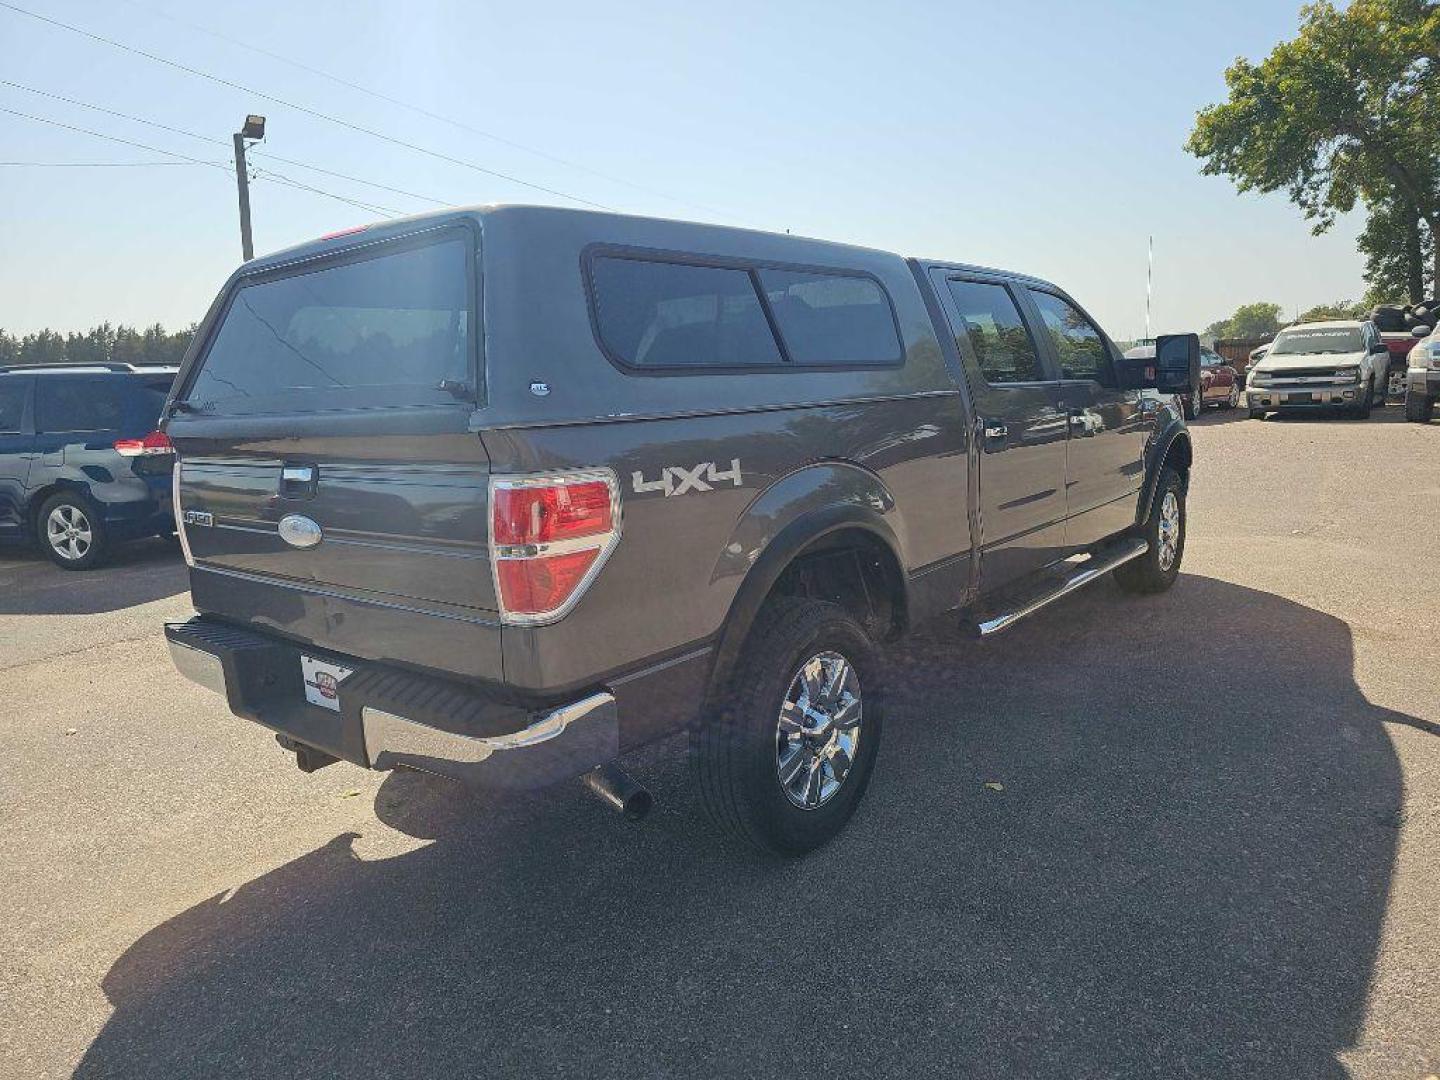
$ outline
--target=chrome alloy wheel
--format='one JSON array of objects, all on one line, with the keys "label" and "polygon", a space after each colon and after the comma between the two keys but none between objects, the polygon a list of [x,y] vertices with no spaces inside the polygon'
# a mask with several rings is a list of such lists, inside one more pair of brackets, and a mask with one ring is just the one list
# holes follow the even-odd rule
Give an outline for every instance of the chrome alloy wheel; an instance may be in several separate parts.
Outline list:
[{"label": "chrome alloy wheel", "polygon": [[1203,390],[1197,388],[1194,392],[1192,399],[1191,406],[1193,416],[1198,418],[1203,409],[1204,403]]},{"label": "chrome alloy wheel", "polygon": [[1158,555],[1159,567],[1162,572],[1168,572],[1175,562],[1181,533],[1181,517],[1179,501],[1174,491],[1169,489],[1165,494],[1161,504],[1158,536],[1159,548]]},{"label": "chrome alloy wheel", "polygon": [[807,659],[792,678],[779,712],[776,737],[776,775],[788,800],[799,809],[814,810],[827,802],[841,789],[855,762],[862,733],[863,712],[859,679],[854,667],[840,653],[825,651]]},{"label": "chrome alloy wheel", "polygon": [[81,559],[90,551],[93,541],[91,524],[82,510],[72,505],[60,505],[51,511],[46,522],[46,537],[52,548],[63,558],[73,561]]},{"label": "chrome alloy wheel", "polygon": [[1232,409],[1238,407],[1240,396],[1238,386],[1232,382],[1227,401],[1227,408]]}]

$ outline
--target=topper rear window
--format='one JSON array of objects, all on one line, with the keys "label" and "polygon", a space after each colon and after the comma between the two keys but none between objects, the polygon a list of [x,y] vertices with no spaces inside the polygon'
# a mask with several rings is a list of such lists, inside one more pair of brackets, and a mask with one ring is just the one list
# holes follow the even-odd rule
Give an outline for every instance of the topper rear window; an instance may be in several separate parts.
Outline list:
[{"label": "topper rear window", "polygon": [[442,239],[414,246],[381,245],[374,254],[260,278],[237,287],[183,400],[196,412],[221,415],[303,412],[454,403],[470,386],[473,325],[470,277],[470,244],[467,236],[449,230]]}]

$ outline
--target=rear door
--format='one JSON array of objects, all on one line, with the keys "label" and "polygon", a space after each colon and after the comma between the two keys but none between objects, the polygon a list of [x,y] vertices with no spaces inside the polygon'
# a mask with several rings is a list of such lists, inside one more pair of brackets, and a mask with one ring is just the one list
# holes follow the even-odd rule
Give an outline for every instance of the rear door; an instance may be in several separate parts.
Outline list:
[{"label": "rear door", "polygon": [[[469,422],[480,393],[474,235],[469,228],[453,225],[241,277],[180,390],[166,427],[178,453],[180,509],[196,569],[275,586],[414,612],[469,616],[496,608],[488,556],[487,457]],[[335,636],[344,613],[333,612],[289,621],[291,631],[318,641]],[[231,614],[271,619],[286,601],[265,602],[250,588],[249,610]]]},{"label": "rear door", "polygon": [[1059,557],[1063,539],[1066,418],[1059,405],[1059,386],[1024,317],[1014,286],[1002,279],[938,269],[931,271],[960,353],[980,431],[980,510],[983,589],[990,590]]},{"label": "rear door", "polygon": [[31,483],[38,486],[44,474],[68,466],[72,471],[96,464],[110,465],[114,442],[124,434],[127,411],[127,395],[122,376],[106,373],[46,374],[38,378],[34,399],[35,460],[32,466]]},{"label": "rear door", "polygon": [[1088,546],[1130,526],[1134,522],[1138,493],[1144,478],[1145,445],[1152,422],[1141,406],[1141,391],[1120,389],[1118,377],[1118,356],[1111,343],[1087,315],[1067,299],[1055,293],[1034,287],[1026,289],[1043,331],[1044,344],[1060,374],[1059,393],[1070,431],[1065,454],[1066,546],[1072,548]]},{"label": "rear door", "polygon": [[22,528],[28,476],[33,455],[32,436],[25,433],[29,398],[34,377],[21,375],[6,375],[0,378],[0,535],[12,535]]}]

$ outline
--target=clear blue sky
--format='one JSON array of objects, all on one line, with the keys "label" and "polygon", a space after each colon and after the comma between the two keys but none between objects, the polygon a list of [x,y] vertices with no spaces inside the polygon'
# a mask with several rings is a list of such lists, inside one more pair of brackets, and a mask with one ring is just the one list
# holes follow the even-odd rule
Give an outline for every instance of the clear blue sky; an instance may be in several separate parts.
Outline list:
[{"label": "clear blue sky", "polygon": [[[1223,96],[1223,70],[1237,54],[1258,58],[1296,29],[1299,0],[1223,0],[1201,3],[783,3],[732,0],[726,4],[331,0],[193,4],[169,0],[10,0],[26,8],[289,100],[486,167],[629,212],[707,219],[1024,270],[1064,284],[1119,338],[1143,330],[1147,234],[1156,235],[1155,329],[1197,329],[1250,300],[1274,300],[1287,310],[1363,293],[1353,217],[1318,239],[1284,196],[1238,196],[1227,179],[1202,176],[1182,147],[1197,109]],[[180,166],[147,168],[0,168],[0,325],[12,331],[82,328],[99,321],[183,325],[198,318],[239,256],[233,177],[216,168]],[[258,149],[455,203],[563,200],[400,148],[0,9],[0,77],[217,138],[212,145],[0,86],[0,105],[219,163],[245,112],[268,116],[268,142]],[[261,180],[253,189],[256,249],[262,252],[375,218],[375,213]],[[0,161],[136,162],[160,156],[0,113]],[[530,152],[420,116],[174,21],[178,18],[361,83],[542,153]],[[413,213],[430,204],[256,157],[254,163],[326,190]]]}]

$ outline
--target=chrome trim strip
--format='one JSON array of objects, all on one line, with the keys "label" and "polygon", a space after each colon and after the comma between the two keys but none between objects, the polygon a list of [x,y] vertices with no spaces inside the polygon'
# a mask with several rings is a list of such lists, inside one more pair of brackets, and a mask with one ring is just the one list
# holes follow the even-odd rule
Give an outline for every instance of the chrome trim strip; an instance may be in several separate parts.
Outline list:
[{"label": "chrome trim strip", "polygon": [[473,617],[445,610],[396,603],[353,594],[331,588],[317,587],[312,583],[299,583],[274,576],[251,573],[208,564],[195,567],[198,571],[212,573],[260,584],[277,586],[312,595],[317,595],[409,613],[450,619],[468,624],[498,628],[500,623],[488,612],[489,618]]},{"label": "chrome trim strip", "polygon": [[477,737],[448,732],[369,706],[362,707],[361,716],[366,755],[372,769],[383,768],[382,758],[387,755],[403,755],[466,764],[478,764],[499,753],[530,748],[560,737],[572,725],[602,710],[614,710],[615,697],[607,692],[600,692],[542,715],[521,731],[499,736]]},{"label": "chrome trim strip", "polygon": [[1073,592],[1119,566],[1147,553],[1149,549],[1148,541],[1139,538],[1099,563],[1089,564],[1068,578],[1055,590],[1032,600],[1013,611],[994,616],[977,624],[978,633],[983,638],[1000,633],[1028,615]]},{"label": "chrome trim strip", "polygon": [[177,453],[172,468],[172,511],[175,521],[177,534],[185,562],[190,568],[194,568],[196,564],[191,551],[183,519],[180,498],[181,476],[182,463]]},{"label": "chrome trim strip", "polygon": [[222,696],[226,696],[225,679],[223,665],[219,657],[204,651],[169,639],[168,643],[172,660],[180,674],[201,686]]}]

